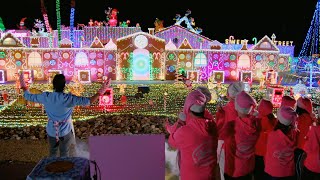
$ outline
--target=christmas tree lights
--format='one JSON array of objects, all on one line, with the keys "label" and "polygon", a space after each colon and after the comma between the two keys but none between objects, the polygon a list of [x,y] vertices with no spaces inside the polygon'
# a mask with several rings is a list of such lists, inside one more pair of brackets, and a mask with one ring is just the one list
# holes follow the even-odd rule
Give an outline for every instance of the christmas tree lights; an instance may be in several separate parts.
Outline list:
[{"label": "christmas tree lights", "polygon": [[298,57],[298,61],[295,66],[297,66],[294,68],[300,72],[307,71],[309,74],[309,84],[310,88],[312,87],[313,83],[312,81],[313,77],[313,73],[318,72],[319,72],[319,68],[318,65],[320,65],[318,59],[320,58],[319,53],[319,45],[320,41],[319,36],[320,30],[319,32],[320,25],[319,21],[320,15],[320,0],[318,0],[314,14],[306,37],[301,50]]}]

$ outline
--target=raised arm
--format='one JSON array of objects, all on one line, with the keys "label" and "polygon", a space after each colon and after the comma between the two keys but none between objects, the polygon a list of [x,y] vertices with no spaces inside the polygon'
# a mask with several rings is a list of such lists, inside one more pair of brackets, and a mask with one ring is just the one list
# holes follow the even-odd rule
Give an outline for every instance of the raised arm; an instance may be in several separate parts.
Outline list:
[{"label": "raised arm", "polygon": [[108,78],[103,84],[102,86],[98,91],[98,92],[91,97],[90,98],[90,104],[91,104],[98,100],[99,96],[103,95],[107,90],[107,88],[109,88],[111,83],[111,79]]}]

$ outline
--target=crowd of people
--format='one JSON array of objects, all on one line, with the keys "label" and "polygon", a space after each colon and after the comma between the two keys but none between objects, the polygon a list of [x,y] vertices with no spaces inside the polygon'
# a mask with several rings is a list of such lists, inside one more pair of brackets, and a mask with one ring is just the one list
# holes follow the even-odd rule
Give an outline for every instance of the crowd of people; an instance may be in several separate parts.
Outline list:
[{"label": "crowd of people", "polygon": [[231,179],[248,180],[283,180],[316,180],[320,179],[320,128],[318,119],[313,112],[313,104],[311,99],[306,97],[301,97],[297,100],[289,96],[283,96],[280,108],[277,109],[276,116],[273,112],[274,108],[272,102],[266,99],[262,99],[259,103],[244,90],[245,86],[242,82],[236,82],[229,85],[227,92],[227,96],[229,101],[225,106],[217,107],[217,111],[214,116],[206,109],[206,105],[211,99],[211,94],[207,88],[201,86],[189,93],[186,98],[182,112],[179,115],[177,122],[172,125],[166,122],[165,127],[170,135],[168,141],[169,145],[173,148],[177,150],[177,162],[179,167],[181,180],[211,180],[216,179],[227,180]]}]

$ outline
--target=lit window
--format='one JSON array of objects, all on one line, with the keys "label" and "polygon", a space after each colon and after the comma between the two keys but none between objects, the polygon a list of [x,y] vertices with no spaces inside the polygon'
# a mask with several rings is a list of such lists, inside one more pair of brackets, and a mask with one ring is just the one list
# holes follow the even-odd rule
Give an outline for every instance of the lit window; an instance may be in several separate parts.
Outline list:
[{"label": "lit window", "polygon": [[37,52],[31,52],[28,57],[28,66],[32,67],[33,66],[41,66],[42,64],[42,60],[41,55]]},{"label": "lit window", "polygon": [[206,66],[207,64],[207,59],[205,54],[201,52],[197,54],[194,59],[194,65],[197,66]]},{"label": "lit window", "polygon": [[264,42],[260,44],[260,48],[265,49],[270,49],[271,48],[271,44],[268,42]]},{"label": "lit window", "polygon": [[76,66],[87,66],[89,63],[88,58],[86,54],[87,53],[81,52],[80,52],[76,54],[75,63]]},{"label": "lit window", "polygon": [[238,68],[243,69],[249,69],[251,64],[250,61],[250,57],[246,54],[242,54],[239,58],[238,64]]}]

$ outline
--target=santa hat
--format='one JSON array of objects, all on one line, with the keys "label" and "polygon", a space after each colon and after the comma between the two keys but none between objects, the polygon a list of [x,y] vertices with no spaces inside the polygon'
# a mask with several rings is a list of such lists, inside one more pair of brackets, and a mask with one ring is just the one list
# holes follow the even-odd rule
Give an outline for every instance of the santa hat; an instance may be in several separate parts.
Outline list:
[{"label": "santa hat", "polygon": [[208,88],[204,86],[198,86],[196,90],[197,90],[203,93],[206,97],[206,102],[210,102],[212,97],[211,98],[211,94]]},{"label": "santa hat", "polygon": [[309,113],[312,114],[313,111],[312,102],[309,98],[300,97],[297,102],[297,106],[300,108],[301,108],[305,110]]},{"label": "santa hat", "polygon": [[197,113],[199,113],[204,112],[206,103],[206,97],[203,93],[198,90],[193,90],[195,91],[190,92],[186,98],[185,101],[183,109],[183,112],[179,114],[179,118],[182,120],[185,120],[187,113],[188,115],[190,111]]},{"label": "santa hat", "polygon": [[297,114],[294,109],[288,106],[282,106],[282,108],[281,106],[277,112],[277,118],[280,123],[287,126],[291,125],[292,123],[296,121],[297,117]]},{"label": "santa hat", "polygon": [[293,108],[294,109],[296,108],[297,102],[293,97],[289,96],[283,96],[282,99],[281,106],[288,106]]},{"label": "santa hat", "polygon": [[233,98],[235,98],[237,94],[244,90],[245,88],[245,84],[243,82],[239,81],[240,82],[235,82],[229,85],[227,91],[227,93],[228,97]]},{"label": "santa hat", "polygon": [[271,101],[265,99],[261,99],[261,101],[259,103],[258,107],[258,111],[260,115],[265,116],[271,114],[273,111],[273,105]]},{"label": "santa hat", "polygon": [[244,91],[241,91],[240,93],[236,95],[235,100],[235,108],[237,112],[244,114],[250,114],[251,112],[257,104],[256,103],[255,99],[250,96],[249,94]]}]

